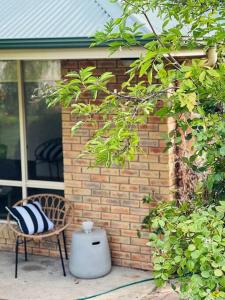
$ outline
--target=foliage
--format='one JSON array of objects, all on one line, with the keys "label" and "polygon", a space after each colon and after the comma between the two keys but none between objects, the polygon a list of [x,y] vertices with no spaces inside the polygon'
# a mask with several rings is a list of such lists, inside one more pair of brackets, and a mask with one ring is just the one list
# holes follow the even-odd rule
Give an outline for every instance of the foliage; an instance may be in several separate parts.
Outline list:
[{"label": "foliage", "polygon": [[[128,80],[123,83],[120,91],[112,91],[108,88],[108,84],[113,77],[113,73],[107,72],[98,77],[94,75],[95,69],[91,67],[67,75],[66,80],[58,82],[55,87],[49,87],[43,92],[50,106],[60,104],[66,107],[71,107],[73,113],[80,117],[72,129],[74,133],[87,122],[95,125],[97,113],[101,118],[104,125],[97,130],[92,139],[87,143],[85,153],[94,156],[96,165],[124,165],[126,160],[132,160],[136,153],[140,152],[138,129],[139,125],[145,123],[149,115],[154,111],[161,117],[173,117],[177,122],[177,129],[170,133],[168,147],[173,147],[176,143],[181,149],[185,139],[194,141],[191,148],[186,148],[182,153],[183,161],[193,172],[206,174],[207,180],[205,184],[208,193],[211,197],[220,199],[224,195],[225,171],[225,126],[224,119],[225,79],[224,49],[225,31],[225,8],[223,0],[197,0],[180,1],[164,0],[159,2],[155,0],[122,0],[123,16],[114,20],[110,20],[105,26],[104,32],[97,32],[95,46],[107,42],[112,52],[124,47],[143,44],[146,54],[133,62],[127,72]],[[173,53],[178,50],[201,47],[206,50],[213,46],[217,46],[218,60],[212,67],[207,63],[207,59],[194,59],[190,61],[181,63]],[[149,17],[153,11],[163,22],[161,33],[157,32]],[[132,26],[127,19],[135,13],[140,15],[145,25],[141,27],[140,22],[134,22]],[[156,110],[159,97],[163,102],[163,107]],[[88,91],[93,95],[87,101],[83,100]],[[100,104],[98,100],[99,95],[105,95]],[[139,81],[134,81],[138,74]]]},{"label": "foliage", "polygon": [[[79,117],[84,117],[72,127],[73,135],[86,122],[96,125],[96,117],[101,118],[104,124],[86,145],[86,150],[84,153],[92,154],[95,158],[95,164],[100,165],[104,164],[108,167],[114,164],[123,165],[125,161],[134,159],[134,155],[140,150],[139,142],[139,138],[137,130],[139,124],[144,124],[149,114],[153,112],[154,103],[147,103],[147,105],[141,101],[136,101],[136,96],[141,97],[142,85],[137,85],[129,88],[130,91],[129,96],[121,96],[108,90],[106,85],[113,76],[111,72],[106,72],[99,77],[95,77],[92,72],[94,68],[90,67],[76,72],[69,73],[66,77],[70,79],[69,81],[58,82],[56,87],[48,87],[41,91],[47,99],[50,106],[60,103],[66,107],[71,107],[72,113]],[[86,103],[81,99],[86,92],[91,92],[94,98]],[[105,97],[101,103],[96,100],[99,93],[104,93]],[[120,101],[117,100],[119,96]],[[136,103],[134,108],[134,102]]]},{"label": "foliage", "polygon": [[[149,237],[150,241],[149,244],[153,250],[154,276],[159,287],[172,278],[177,278],[177,282],[180,286],[182,297],[190,297],[190,299],[197,300],[203,299],[207,300],[216,299],[225,299],[225,230],[224,225],[225,201],[221,201],[219,206],[213,205],[205,208],[198,203],[185,202],[178,208],[175,202],[160,203],[156,208],[151,210],[149,216],[145,218],[145,225],[150,226],[153,231]],[[177,287],[173,284],[174,289]]]},{"label": "foliage", "polygon": [[[203,183],[204,197],[208,202],[205,208],[200,204],[185,202],[178,207],[173,203],[164,204],[151,211],[144,221],[155,230],[150,237],[155,255],[155,274],[159,285],[167,281],[170,276],[178,273],[182,295],[189,296],[193,299],[225,299],[224,264],[224,201],[220,205],[214,204],[224,197],[225,193],[225,65],[224,57],[225,25],[225,9],[224,0],[113,0],[122,4],[123,12],[121,17],[107,23],[103,32],[97,32],[94,46],[108,43],[111,52],[136,45],[142,46],[146,51],[144,55],[132,62],[127,73],[129,79],[123,83],[119,91],[110,91],[108,84],[114,75],[108,72],[96,77],[94,68],[90,67],[68,74],[65,80],[57,82],[56,87],[48,87],[40,92],[39,96],[47,98],[49,106],[60,104],[70,109],[78,118],[72,129],[73,134],[86,123],[91,124],[96,128],[95,133],[86,146],[85,153],[95,158],[95,164],[110,166],[115,164],[123,166],[126,161],[134,158],[135,154],[141,151],[138,132],[139,125],[145,123],[149,115],[154,113],[160,117],[173,117],[176,121],[176,130],[169,133],[168,147],[178,148],[182,155],[182,162],[195,173],[203,175],[206,179]],[[176,51],[200,48],[207,52],[213,47],[217,49],[217,60],[212,64],[207,61],[207,57],[182,61],[176,55]],[[163,22],[160,33],[150,19],[153,11]],[[137,21],[131,25],[129,19],[132,14],[139,14],[143,27]],[[96,122],[100,119],[102,125],[99,129]],[[162,100],[162,107],[158,107],[158,99]],[[144,201],[148,202],[152,199],[147,197]],[[215,203],[209,207],[210,200]],[[186,198],[191,196],[186,192]]]}]

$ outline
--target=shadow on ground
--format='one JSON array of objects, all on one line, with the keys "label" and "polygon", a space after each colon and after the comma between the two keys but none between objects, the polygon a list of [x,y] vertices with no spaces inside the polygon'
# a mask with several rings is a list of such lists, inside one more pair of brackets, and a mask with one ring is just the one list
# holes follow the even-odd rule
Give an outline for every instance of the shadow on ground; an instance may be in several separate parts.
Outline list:
[{"label": "shadow on ground", "polygon": [[[75,300],[79,298],[85,297],[115,288],[119,286],[151,277],[150,273],[146,271],[137,270],[119,267],[113,267],[111,273],[104,277],[90,280],[78,279],[69,274],[67,261],[66,264],[67,275],[65,278],[62,274],[61,264],[60,259],[38,256],[29,255],[28,257],[29,261],[25,263],[23,255],[19,254],[19,260],[18,279],[14,279],[14,253],[4,252],[0,252],[0,300]],[[153,282],[146,282],[128,287],[100,297],[94,298],[92,299],[99,299],[112,300],[110,299],[132,300],[141,299],[152,292],[155,287],[154,286]]]}]

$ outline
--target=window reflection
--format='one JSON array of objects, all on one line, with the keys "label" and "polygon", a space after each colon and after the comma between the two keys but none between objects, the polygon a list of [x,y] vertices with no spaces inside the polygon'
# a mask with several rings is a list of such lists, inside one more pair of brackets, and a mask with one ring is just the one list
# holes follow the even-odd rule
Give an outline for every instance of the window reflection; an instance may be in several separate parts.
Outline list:
[{"label": "window reflection", "polygon": [[45,188],[28,188],[28,196],[32,196],[33,195],[46,193],[49,194],[56,194],[60,196],[64,196],[64,191],[62,190],[45,189],[43,189]]},{"label": "window reflection", "polygon": [[54,61],[31,61],[29,62],[24,62],[24,92],[25,98],[26,120],[27,144],[28,166],[28,175],[29,179],[38,180],[63,181],[63,167],[62,144],[61,113],[60,108],[54,108],[48,109],[44,100],[42,99],[36,100],[32,100],[32,96],[35,89],[42,86],[44,82],[52,84],[55,80],[60,78],[59,70],[60,72],[59,63]]},{"label": "window reflection", "polygon": [[21,199],[22,199],[22,189],[19,187],[1,186],[0,187],[0,219],[6,219],[7,215],[7,210],[5,209],[6,205],[8,207],[12,207],[15,203]]}]

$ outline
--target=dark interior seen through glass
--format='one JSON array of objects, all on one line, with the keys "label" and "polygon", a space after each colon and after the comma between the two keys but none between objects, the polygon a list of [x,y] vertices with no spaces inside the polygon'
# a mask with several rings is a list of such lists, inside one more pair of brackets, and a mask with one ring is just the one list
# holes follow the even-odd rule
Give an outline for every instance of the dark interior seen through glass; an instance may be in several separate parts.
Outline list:
[{"label": "dark interior seen through glass", "polygon": [[20,146],[19,117],[18,94],[18,88],[16,68],[16,62],[7,62],[0,62],[0,179],[11,180],[21,180],[21,169]]},{"label": "dark interior seen through glass", "polygon": [[44,99],[31,99],[35,89],[42,87],[44,83],[53,84],[54,80],[58,79],[58,67],[57,62],[41,61],[30,62],[24,62],[24,86],[25,108],[26,122],[27,144],[28,166],[28,175],[29,179],[36,180],[63,181],[63,166],[62,143],[61,114],[60,108],[54,108],[48,109]]},{"label": "dark interior seen through glass", "polygon": [[6,205],[7,207],[11,207],[18,201],[22,199],[22,189],[19,187],[1,186],[0,187],[0,219],[6,219],[7,213],[8,213],[6,209],[5,210]]},{"label": "dark interior seen through glass", "polygon": [[60,196],[64,196],[64,191],[62,190],[45,189],[41,188],[28,188],[28,196],[31,196],[37,194],[41,194],[45,193],[50,194],[56,194]]}]

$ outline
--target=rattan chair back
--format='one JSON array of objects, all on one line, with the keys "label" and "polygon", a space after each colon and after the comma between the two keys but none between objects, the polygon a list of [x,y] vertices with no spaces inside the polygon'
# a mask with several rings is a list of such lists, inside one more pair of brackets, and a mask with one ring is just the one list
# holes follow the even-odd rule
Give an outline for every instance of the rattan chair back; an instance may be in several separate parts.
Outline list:
[{"label": "rattan chair back", "polygon": [[54,224],[54,229],[50,231],[42,233],[30,235],[24,234],[15,223],[12,218],[10,214],[7,215],[7,221],[9,226],[14,232],[18,236],[22,236],[31,238],[35,239],[39,239],[53,235],[57,235],[64,230],[70,225],[72,218],[72,209],[71,204],[68,200],[61,196],[53,194],[37,194],[16,202],[13,206],[21,206],[33,202],[38,201],[41,205],[44,212],[47,216]]}]

